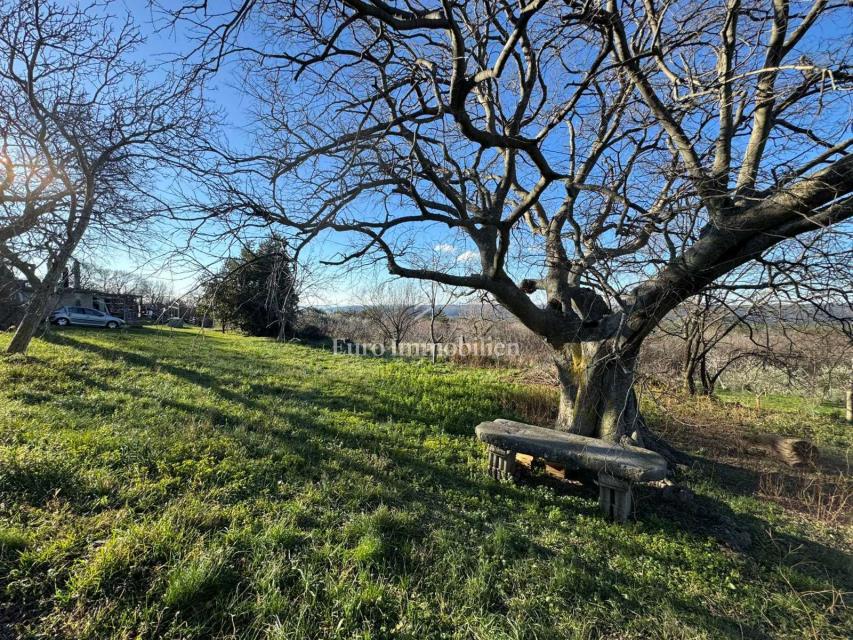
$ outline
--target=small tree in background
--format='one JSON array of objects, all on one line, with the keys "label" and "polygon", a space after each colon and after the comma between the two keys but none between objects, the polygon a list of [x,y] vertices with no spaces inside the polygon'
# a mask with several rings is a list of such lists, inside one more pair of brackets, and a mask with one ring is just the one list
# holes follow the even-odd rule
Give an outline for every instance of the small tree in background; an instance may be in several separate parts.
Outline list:
[{"label": "small tree in background", "polygon": [[[436,354],[438,345],[451,337],[455,329],[450,323],[447,313],[449,307],[462,299],[471,292],[463,288],[454,287],[432,280],[424,280],[419,282],[419,288],[425,300],[427,311],[424,315],[428,321],[431,363],[436,363]],[[446,270],[450,268],[451,260],[455,262],[456,258],[449,257],[446,252],[435,251],[424,267],[436,270]]]},{"label": "small tree in background", "polygon": [[295,282],[294,266],[285,241],[273,235],[254,249],[244,246],[239,256],[226,260],[220,272],[205,288],[204,307],[225,326],[232,323],[250,335],[274,337],[280,340],[292,337],[298,300]]},{"label": "small tree in background", "polygon": [[422,316],[417,294],[411,284],[389,281],[377,285],[366,294],[363,315],[376,329],[384,341],[388,342],[397,353],[401,343],[410,333]]}]

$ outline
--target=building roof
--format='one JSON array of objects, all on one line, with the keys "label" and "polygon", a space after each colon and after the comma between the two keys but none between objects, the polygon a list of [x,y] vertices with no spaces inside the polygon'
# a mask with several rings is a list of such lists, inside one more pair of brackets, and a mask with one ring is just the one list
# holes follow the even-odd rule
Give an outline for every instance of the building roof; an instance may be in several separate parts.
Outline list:
[{"label": "building roof", "polygon": [[76,293],[95,294],[106,297],[128,297],[137,298],[142,297],[141,294],[133,293],[119,293],[111,292],[88,288],[79,288],[69,287],[67,288],[63,288],[63,293]]},{"label": "building roof", "polygon": [[[141,298],[142,294],[132,293],[117,293],[82,287],[64,287],[61,293],[71,293],[90,294],[114,298],[118,297],[133,298]],[[27,291],[32,291],[32,288],[26,280],[22,279],[17,279],[16,282],[20,290]]]}]

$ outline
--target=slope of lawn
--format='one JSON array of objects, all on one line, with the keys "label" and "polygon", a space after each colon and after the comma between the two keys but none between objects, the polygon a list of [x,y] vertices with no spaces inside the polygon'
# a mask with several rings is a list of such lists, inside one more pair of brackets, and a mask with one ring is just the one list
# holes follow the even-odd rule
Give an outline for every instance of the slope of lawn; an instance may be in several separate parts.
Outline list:
[{"label": "slope of lawn", "polygon": [[845,602],[852,590],[849,526],[798,518],[774,504],[727,488],[698,467],[684,475],[697,494],[689,504],[671,504],[640,494],[638,520],[621,527],[598,517],[595,488],[534,478],[518,486],[490,481],[485,475],[486,454],[472,434],[476,422],[499,416],[524,418],[526,409],[551,399],[551,393],[505,382],[508,373],[418,362],[338,356],[310,347],[214,333],[149,329],[127,331],[67,330],[35,342],[27,357],[0,357],[0,637],[83,638],[846,638],[853,634],[853,623]]},{"label": "slope of lawn", "polygon": [[830,400],[826,399],[812,399],[799,396],[789,396],[777,394],[762,394],[757,399],[755,394],[744,392],[721,390],[717,392],[718,398],[724,402],[752,405],[757,402],[763,407],[782,413],[797,413],[808,412],[814,414],[832,416],[840,418],[844,415],[845,411],[842,388],[837,399]]}]

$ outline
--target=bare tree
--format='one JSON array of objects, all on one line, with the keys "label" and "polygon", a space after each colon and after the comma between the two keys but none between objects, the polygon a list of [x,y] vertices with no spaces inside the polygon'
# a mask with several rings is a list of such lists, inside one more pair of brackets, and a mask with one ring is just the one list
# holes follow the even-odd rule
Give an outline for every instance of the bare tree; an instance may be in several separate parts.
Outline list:
[{"label": "bare tree", "polygon": [[[341,0],[304,3],[286,0],[250,0],[230,13],[206,13],[207,3],[188,5],[172,14],[199,26],[208,71],[229,54],[244,58],[258,105],[258,150],[250,157],[229,156],[231,171],[242,168],[253,189],[223,188],[217,193],[221,217],[234,221],[257,220],[290,226],[312,240],[330,230],[365,239],[337,262],[384,259],[393,275],[486,291],[552,347],[561,389],[558,429],[666,450],[645,427],[632,389],[637,355],[644,339],[673,308],[733,270],[749,266],[751,287],[765,287],[767,270],[781,270],[792,248],[802,248],[804,265],[833,245],[850,259],[849,220],[853,214],[853,139],[848,138],[851,86],[849,41],[833,26],[850,18],[846,4],[816,0],[806,8],[786,1],[705,3],[683,0],[662,4],[614,0],[597,3],[535,0],[520,5],[489,0],[390,3],[378,0]],[[436,270],[418,267],[426,239],[434,243],[438,227],[474,248],[479,264]]]},{"label": "bare tree", "polygon": [[[430,357],[433,365],[436,361],[438,345],[452,336],[454,328],[448,321],[447,311],[450,306],[462,300],[469,292],[458,287],[453,287],[434,280],[422,280],[419,287],[428,311],[424,314],[428,324],[430,344]],[[443,251],[439,251],[434,249],[428,261],[420,266],[434,271],[451,269],[452,264],[451,258]]]},{"label": "bare tree", "polygon": [[153,279],[143,279],[140,282],[136,292],[141,298],[143,306],[148,308],[154,314],[151,319],[156,318],[167,306],[169,302],[175,298],[175,296],[171,285],[164,281]]},{"label": "bare tree", "polygon": [[448,322],[447,311],[450,306],[460,299],[465,294],[458,290],[434,281],[424,281],[421,287],[427,309],[427,316],[430,345],[430,357],[432,364],[436,362],[438,345],[444,342],[452,336],[453,329]]},{"label": "bare tree", "polygon": [[697,378],[703,395],[712,395],[717,382],[725,371],[745,358],[773,357],[773,346],[769,329],[771,324],[781,322],[780,314],[772,314],[772,306],[768,304],[773,292],[764,291],[759,298],[736,296],[726,296],[726,292],[715,289],[707,289],[681,304],[659,324],[658,333],[672,337],[682,342],[681,371],[683,391],[690,395],[697,394]]},{"label": "bare tree", "polygon": [[363,314],[379,333],[384,341],[388,342],[395,353],[399,352],[400,344],[409,334],[421,318],[422,313],[414,288],[408,283],[401,283],[397,281],[388,281],[375,286],[365,294],[365,304],[363,310]]},{"label": "bare tree", "polygon": [[188,141],[202,135],[204,115],[197,93],[185,81],[161,71],[155,80],[151,69],[133,57],[143,38],[130,20],[116,21],[102,3],[71,7],[47,0],[1,0],[0,5],[0,139],[0,258],[25,276],[34,292],[7,352],[24,352],[40,322],[44,319],[68,261],[91,227],[106,237],[124,228],[138,230],[160,204],[152,195],[150,180],[154,169],[163,169],[171,157],[175,167],[188,160]]},{"label": "bare tree", "polygon": [[136,272],[110,268],[92,264],[84,264],[74,261],[75,268],[79,268],[80,286],[118,294],[129,293],[135,293],[143,288],[144,279]]},{"label": "bare tree", "polygon": [[[671,312],[658,328],[659,332],[680,338],[684,342],[682,375],[684,391],[695,395],[697,377],[704,395],[712,395],[721,376],[728,370],[749,361],[788,372],[789,379],[801,369],[814,336],[820,335],[832,342],[852,337],[853,303],[849,295],[853,288],[853,268],[848,259],[849,249],[838,252],[824,246],[822,250],[775,256],[773,261],[763,263],[760,271],[749,264],[726,274]],[[821,371],[829,360],[825,357],[819,357]]]},{"label": "bare tree", "polygon": [[277,340],[283,341],[293,337],[297,310],[297,305],[301,283],[297,269],[298,265],[291,257],[289,248],[283,239],[275,238],[277,245],[272,257],[272,262],[267,284],[267,306],[272,310],[278,326]]}]

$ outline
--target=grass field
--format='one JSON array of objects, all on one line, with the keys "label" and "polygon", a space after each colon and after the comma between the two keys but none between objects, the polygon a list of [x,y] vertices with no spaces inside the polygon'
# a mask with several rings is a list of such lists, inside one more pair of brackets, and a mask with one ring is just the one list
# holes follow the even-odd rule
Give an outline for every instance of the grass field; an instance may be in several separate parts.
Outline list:
[{"label": "grass field", "polygon": [[[472,435],[476,422],[499,416],[522,418],[553,397],[553,392],[508,383],[510,372],[340,356],[303,346],[189,330],[142,329],[121,333],[72,329],[35,342],[28,357],[0,357],[0,637],[83,638],[792,638],[850,638],[853,620],[845,604],[852,592],[851,529],[843,511],[831,519],[757,495],[760,466],[774,474],[772,463],[714,447],[708,430],[694,440],[695,427],[665,408],[648,406],[650,418],[677,441],[700,455],[699,463],[678,479],[697,493],[688,504],[672,504],[639,494],[638,520],[621,527],[601,520],[593,487],[534,478],[517,486],[490,481],[484,474],[486,455]],[[829,414],[801,420],[786,412],[788,430],[806,427],[838,456],[849,450],[853,430]],[[779,415],[744,411],[736,416],[738,428],[759,428],[761,420],[780,421]],[[721,421],[735,409],[718,410]]]},{"label": "grass field", "polygon": [[770,409],[777,412],[801,414],[805,413],[818,414],[840,418],[844,416],[845,410],[843,398],[835,400],[814,400],[802,397],[777,394],[762,394],[756,399],[756,395],[743,392],[720,390],[717,394],[721,401],[749,405],[754,405],[757,401],[762,408]]}]

